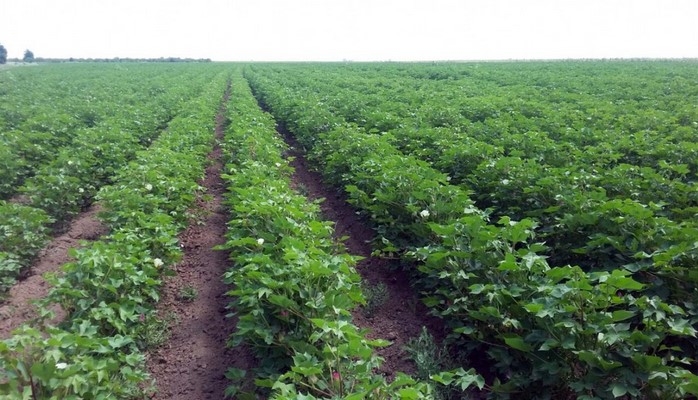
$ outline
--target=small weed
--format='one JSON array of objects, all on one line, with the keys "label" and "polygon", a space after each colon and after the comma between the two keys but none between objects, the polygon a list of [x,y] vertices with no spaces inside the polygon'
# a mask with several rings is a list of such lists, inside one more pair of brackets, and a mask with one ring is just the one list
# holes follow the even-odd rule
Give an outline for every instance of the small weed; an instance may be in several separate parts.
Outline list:
[{"label": "small weed", "polygon": [[142,323],[138,331],[138,335],[141,347],[148,348],[157,348],[169,339],[170,333],[169,327],[178,320],[175,313],[170,313],[163,318],[161,318],[155,315],[148,317],[142,316],[141,319]]},{"label": "small weed", "polygon": [[411,339],[405,346],[408,357],[414,361],[417,371],[415,378],[433,385],[434,393],[434,399],[438,400],[450,398],[450,388],[439,385],[435,385],[430,382],[430,376],[436,374],[449,367],[452,363],[449,359],[448,352],[444,349],[439,347],[434,340],[433,336],[429,333],[425,326],[422,330],[419,336]]},{"label": "small weed", "polygon": [[[207,218],[214,212],[203,207],[193,207],[187,211],[187,215],[190,224],[194,224],[198,226],[205,225]],[[202,196],[202,202],[208,202],[212,200],[212,196],[207,194]]]},{"label": "small weed", "polygon": [[363,292],[367,302],[363,308],[363,312],[366,317],[369,318],[373,317],[379,308],[387,301],[389,293],[385,284],[381,282],[377,284],[372,285],[364,284],[363,288]]},{"label": "small weed", "polygon": [[408,299],[407,304],[409,309],[412,313],[413,314],[417,315],[417,308],[419,304],[419,299],[416,297],[412,297]]},{"label": "small weed", "polygon": [[296,185],[295,190],[297,193],[305,197],[308,197],[310,192],[309,191],[308,187],[303,183],[302,182],[298,182]]},{"label": "small weed", "polygon": [[182,288],[181,288],[178,293],[177,298],[179,301],[188,302],[192,302],[198,297],[198,293],[196,289],[192,286],[186,286]]}]

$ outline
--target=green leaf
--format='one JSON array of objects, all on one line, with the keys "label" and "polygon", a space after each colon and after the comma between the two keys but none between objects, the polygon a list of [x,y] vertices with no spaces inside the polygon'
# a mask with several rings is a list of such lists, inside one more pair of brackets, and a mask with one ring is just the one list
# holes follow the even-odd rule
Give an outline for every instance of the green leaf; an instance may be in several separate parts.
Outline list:
[{"label": "green leaf", "polygon": [[461,390],[464,391],[472,385],[474,385],[481,389],[485,386],[485,382],[484,378],[480,375],[476,373],[475,369],[471,368],[470,370],[464,372],[462,368],[458,372],[459,377],[455,380],[460,386]]},{"label": "green leaf", "polygon": [[501,261],[498,267],[498,270],[503,271],[515,271],[519,269],[520,269],[519,265],[517,264],[516,259],[513,254],[509,253],[507,253],[504,260]]},{"label": "green leaf", "polygon": [[613,396],[617,398],[624,395],[628,392],[628,388],[622,383],[616,383],[612,384],[611,389]]},{"label": "green leaf", "polygon": [[612,318],[614,322],[622,321],[633,317],[637,314],[636,313],[631,311],[625,310],[618,310],[612,312]]},{"label": "green leaf", "polygon": [[294,309],[298,308],[296,303],[295,303],[291,300],[285,296],[279,295],[274,295],[269,295],[268,299],[271,304],[277,305],[281,307],[281,308],[290,309]]},{"label": "green leaf", "polygon": [[133,341],[129,338],[121,335],[117,335],[113,337],[109,337],[108,340],[109,345],[113,348],[119,348],[131,343]]},{"label": "green leaf", "polygon": [[679,387],[680,393],[685,394],[698,395],[698,376],[695,375],[687,371],[685,371],[681,376],[682,381]]},{"label": "green leaf", "polygon": [[598,364],[596,355],[592,352],[587,350],[581,350],[577,352],[577,354],[578,358],[582,361],[583,361],[592,366],[594,366]]},{"label": "green leaf", "polygon": [[459,327],[454,329],[454,332],[466,335],[471,335],[475,332],[475,328],[471,326],[462,326],[464,327]]},{"label": "green leaf", "polygon": [[636,354],[632,356],[633,362],[637,365],[644,371],[651,371],[657,367],[662,365],[662,360],[660,357],[643,354]]},{"label": "green leaf", "polygon": [[38,378],[42,380],[47,381],[52,378],[55,371],[55,366],[51,363],[34,363],[31,368],[32,373],[35,379]]},{"label": "green leaf", "polygon": [[418,390],[414,388],[409,387],[407,388],[403,388],[398,391],[399,398],[401,399],[410,400],[419,399],[420,394]]},{"label": "green leaf", "polygon": [[631,273],[625,270],[616,269],[612,271],[612,273],[608,275],[607,274],[603,274],[599,276],[599,282],[608,284],[608,285],[621,290],[639,290],[643,289],[645,285],[627,276],[625,276]]},{"label": "green leaf", "polygon": [[516,335],[510,334],[506,334],[503,338],[506,344],[511,347],[518,350],[525,352],[529,352],[532,350],[532,346],[524,341],[522,337]]},{"label": "green leaf", "polygon": [[672,333],[681,334],[689,336],[696,337],[696,330],[688,320],[680,318],[670,318],[672,319],[667,319],[667,323],[671,329]]},{"label": "green leaf", "polygon": [[443,385],[450,385],[454,380],[454,373],[450,372],[440,372],[442,373],[431,375],[430,378],[432,380]]},{"label": "green leaf", "polygon": [[225,377],[229,380],[235,382],[241,381],[246,375],[247,371],[237,368],[230,367],[225,373]]},{"label": "green leaf", "polygon": [[559,347],[559,341],[551,338],[552,339],[548,339],[540,346],[539,350],[544,351],[546,351],[554,348]]},{"label": "green leaf", "polygon": [[482,284],[474,284],[469,287],[470,292],[473,294],[480,294],[484,290],[488,287],[487,286]]},{"label": "green leaf", "polygon": [[542,310],[545,306],[543,304],[535,303],[529,303],[524,306],[524,308],[528,311],[532,313],[537,313]]}]

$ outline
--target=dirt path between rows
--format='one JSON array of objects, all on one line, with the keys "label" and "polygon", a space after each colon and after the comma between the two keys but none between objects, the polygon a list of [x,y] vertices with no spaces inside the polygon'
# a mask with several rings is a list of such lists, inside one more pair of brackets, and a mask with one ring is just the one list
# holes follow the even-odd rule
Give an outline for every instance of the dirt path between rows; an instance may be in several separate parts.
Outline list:
[{"label": "dirt path between rows", "polygon": [[320,174],[310,169],[304,155],[295,139],[281,127],[276,128],[290,147],[288,155],[295,158],[291,163],[295,170],[293,180],[296,187],[307,194],[310,199],[324,198],[321,207],[324,219],[335,221],[335,237],[349,237],[344,244],[350,254],[365,257],[357,266],[357,270],[360,274],[365,285],[374,286],[383,284],[387,290],[387,297],[384,303],[368,316],[360,310],[353,312],[353,320],[356,325],[370,330],[369,337],[386,339],[392,342],[391,346],[381,349],[377,353],[386,360],[379,371],[392,380],[398,371],[412,375],[416,372],[414,363],[408,359],[404,347],[413,338],[419,335],[424,325],[440,343],[445,329],[439,320],[428,315],[428,311],[418,298],[407,277],[398,271],[393,271],[389,268],[392,261],[372,256],[371,242],[375,237],[375,233],[357,214],[355,209],[347,202],[344,194],[328,186],[324,183]]},{"label": "dirt path between rows", "polygon": [[[217,144],[209,156],[211,164],[206,170],[205,178],[200,184],[206,188],[206,198],[200,198],[195,207],[205,213],[202,222],[191,224],[179,237],[184,250],[183,259],[173,267],[176,275],[165,279],[161,293],[161,301],[157,310],[165,319],[170,313],[176,315],[176,321],[172,323],[169,340],[162,346],[148,354],[147,368],[156,382],[153,399],[189,399],[193,400],[210,399],[223,399],[228,382],[224,375],[229,366],[246,370],[253,366],[254,357],[243,348],[228,349],[225,343],[236,327],[234,321],[226,317],[228,300],[226,294],[229,289],[222,281],[222,276],[230,265],[227,252],[212,250],[215,246],[225,242],[226,224],[229,218],[223,203],[225,184],[220,174],[223,168],[221,147]],[[224,107],[229,97],[228,89],[216,121],[216,137],[218,141],[222,140],[226,123]],[[187,300],[182,296],[186,293],[195,294],[193,299]]]},{"label": "dirt path between rows", "polygon": [[[33,266],[26,272],[29,276],[15,284],[10,290],[6,301],[0,304],[0,339],[5,339],[11,336],[11,332],[22,324],[28,322],[37,316],[34,301],[43,298],[48,294],[50,287],[42,275],[48,272],[56,272],[66,263],[72,260],[68,253],[69,249],[81,247],[81,241],[94,241],[107,232],[106,227],[98,220],[97,215],[100,210],[99,205],[93,205],[70,221],[67,231],[53,238],[40,254]],[[65,315],[57,305],[54,309],[56,313],[55,321],[61,321]]]}]

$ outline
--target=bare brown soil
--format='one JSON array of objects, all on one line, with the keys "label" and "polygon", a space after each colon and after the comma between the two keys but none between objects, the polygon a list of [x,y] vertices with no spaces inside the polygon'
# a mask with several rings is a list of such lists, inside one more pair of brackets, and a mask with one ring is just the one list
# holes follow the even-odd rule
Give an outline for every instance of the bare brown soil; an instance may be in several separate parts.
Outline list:
[{"label": "bare brown soil", "polygon": [[[173,267],[176,275],[164,280],[158,312],[164,317],[174,312],[176,320],[170,328],[170,338],[164,345],[149,354],[147,364],[148,369],[156,383],[153,399],[223,399],[228,383],[224,375],[229,366],[249,371],[255,365],[254,356],[243,347],[228,349],[225,343],[235,328],[235,321],[226,317],[228,300],[225,293],[230,289],[222,282],[222,276],[230,264],[227,252],[213,250],[214,246],[225,243],[226,224],[229,218],[223,203],[225,184],[221,177],[222,166],[221,149],[217,144],[209,157],[211,164],[206,170],[205,179],[200,184],[206,188],[207,197],[199,199],[195,207],[200,211],[204,211],[204,217],[200,222],[191,224],[179,237],[184,251],[183,259]],[[217,117],[216,134],[217,139],[222,139],[225,128],[225,114],[223,106]],[[181,296],[187,288],[197,295],[191,302]],[[228,101],[227,93],[223,105]]]},{"label": "bare brown soil", "polygon": [[[184,249],[184,259],[173,267],[176,275],[165,279],[162,290],[162,298],[158,310],[163,317],[173,313],[177,320],[170,328],[170,338],[164,345],[148,354],[147,368],[157,384],[152,399],[222,399],[228,383],[223,374],[230,366],[248,371],[257,365],[251,352],[243,347],[228,349],[225,343],[235,329],[235,321],[226,317],[228,300],[225,294],[229,289],[220,279],[230,265],[228,253],[212,249],[225,241],[226,223],[229,218],[223,205],[224,183],[221,177],[221,148],[217,146],[209,156],[211,163],[201,184],[209,196],[199,199],[196,207],[206,213],[200,224],[191,224],[179,237]],[[404,346],[411,338],[418,336],[423,326],[429,327],[439,337],[442,330],[438,320],[428,316],[405,277],[388,269],[391,261],[371,256],[371,242],[375,234],[358,216],[342,195],[325,186],[319,174],[308,169],[303,154],[296,150],[291,139],[287,138],[293,147],[289,155],[294,156],[294,185],[305,190],[310,199],[325,198],[321,206],[325,218],[336,222],[335,232],[337,237],[349,236],[345,244],[349,253],[365,257],[357,267],[365,282],[369,284],[385,283],[389,294],[387,300],[369,319],[359,309],[353,314],[356,325],[371,330],[370,337],[389,339],[394,344],[378,352],[385,360],[380,372],[391,378],[398,372],[415,373],[415,365],[405,357]],[[223,111],[217,119],[216,136],[221,139],[224,129]],[[185,301],[181,295],[185,288],[197,292],[194,301]]]},{"label": "bare brown soil", "polygon": [[[33,303],[47,295],[50,289],[49,285],[43,277],[45,273],[59,271],[60,267],[71,260],[68,254],[69,249],[80,247],[82,241],[94,241],[108,231],[97,218],[97,214],[100,210],[97,205],[93,205],[70,221],[66,231],[53,239],[40,254],[33,266],[25,273],[26,277],[11,288],[7,300],[0,305],[0,339],[11,337],[11,332],[22,324],[28,322],[37,316],[37,310]],[[56,313],[55,321],[61,321],[65,315],[57,305],[54,309]]]},{"label": "bare brown soil", "polygon": [[404,347],[413,338],[418,337],[424,325],[439,343],[443,337],[444,328],[439,320],[428,315],[428,311],[418,298],[407,277],[402,272],[390,270],[391,260],[372,256],[371,242],[375,239],[375,232],[357,214],[355,209],[347,202],[344,194],[328,186],[324,183],[320,174],[309,169],[306,160],[295,139],[281,127],[277,128],[291,148],[288,155],[294,157],[292,165],[295,169],[294,184],[306,192],[310,199],[326,199],[320,204],[324,218],[335,222],[335,234],[336,238],[349,237],[344,243],[350,254],[365,257],[357,266],[357,270],[360,274],[365,285],[385,284],[388,294],[387,299],[369,318],[360,310],[353,311],[353,321],[358,327],[370,330],[369,337],[375,339],[379,338],[391,341],[393,345],[379,350],[378,354],[385,359],[380,372],[392,379],[398,371],[413,375],[416,371],[414,363],[408,359]]}]

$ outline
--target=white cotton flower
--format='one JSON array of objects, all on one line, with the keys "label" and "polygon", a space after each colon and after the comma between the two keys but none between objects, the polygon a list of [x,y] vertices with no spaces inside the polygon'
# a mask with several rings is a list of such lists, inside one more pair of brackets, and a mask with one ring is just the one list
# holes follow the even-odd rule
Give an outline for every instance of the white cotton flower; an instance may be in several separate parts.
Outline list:
[{"label": "white cotton flower", "polygon": [[70,160],[66,163],[69,165],[73,165],[75,163],[71,160]]},{"label": "white cotton flower", "polygon": [[420,214],[421,217],[426,218],[430,216],[430,212],[426,209],[425,209],[421,211]]},{"label": "white cotton flower", "polygon": [[508,185],[510,182],[510,180],[508,179],[504,179],[500,182],[504,185]]},{"label": "white cotton flower", "polygon": [[276,164],[275,162],[275,166],[278,168],[281,167],[281,164],[277,162]]},{"label": "white cotton flower", "polygon": [[68,367],[68,364],[64,362],[59,362],[61,363],[57,363],[55,367],[60,370],[65,369]]},{"label": "white cotton flower", "polygon": [[152,184],[149,184],[149,183],[145,185],[145,189],[148,191],[151,191],[153,188]]},{"label": "white cotton flower", "polygon": [[84,194],[84,189],[83,188],[79,188],[78,191],[78,192],[82,194],[83,192]]},{"label": "white cotton flower", "polygon": [[262,238],[261,238],[257,239],[258,246],[259,244],[260,246],[264,244],[265,240]]},{"label": "white cotton flower", "polygon": [[164,265],[164,262],[159,258],[155,258],[153,261],[154,266],[157,268],[158,268]]}]

